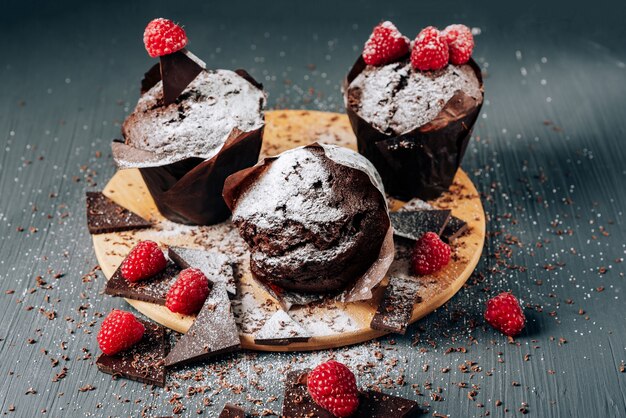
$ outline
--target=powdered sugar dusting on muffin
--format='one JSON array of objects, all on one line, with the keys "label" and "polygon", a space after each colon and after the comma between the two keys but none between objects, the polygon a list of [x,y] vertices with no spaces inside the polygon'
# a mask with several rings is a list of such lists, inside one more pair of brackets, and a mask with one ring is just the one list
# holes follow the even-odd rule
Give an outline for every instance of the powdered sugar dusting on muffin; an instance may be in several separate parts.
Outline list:
[{"label": "powdered sugar dusting on muffin", "polygon": [[[280,157],[270,163],[262,177],[239,198],[233,214],[233,220],[254,218],[258,227],[267,228],[283,223],[286,218],[304,225],[310,230],[317,233],[321,232],[321,225],[329,222],[338,221],[345,217],[345,212],[337,206],[331,188],[330,173],[322,159],[317,157],[308,149],[299,148],[285,152]],[[308,193],[299,193],[299,191],[305,191],[319,189],[314,200]],[[272,195],[272,200],[266,197]]]},{"label": "powdered sugar dusting on muffin", "polygon": [[210,158],[217,154],[234,128],[244,132],[255,130],[262,126],[264,122],[263,110],[266,100],[265,93],[234,72],[227,70],[210,70],[201,72],[187,87],[176,102],[166,106],[162,106],[163,88],[161,81],[141,96],[133,113],[128,117],[123,126],[123,133],[127,144],[135,148],[155,153],[161,157],[161,163],[166,164],[191,157]]},{"label": "powdered sugar dusting on muffin", "polygon": [[448,65],[444,69],[434,72],[413,71],[408,60],[378,67],[368,66],[352,81],[348,88],[348,95],[359,99],[349,104],[360,117],[369,122],[381,132],[398,135],[411,131],[433,120],[458,90],[473,98],[478,102],[482,101],[480,83],[473,69],[468,65]]}]

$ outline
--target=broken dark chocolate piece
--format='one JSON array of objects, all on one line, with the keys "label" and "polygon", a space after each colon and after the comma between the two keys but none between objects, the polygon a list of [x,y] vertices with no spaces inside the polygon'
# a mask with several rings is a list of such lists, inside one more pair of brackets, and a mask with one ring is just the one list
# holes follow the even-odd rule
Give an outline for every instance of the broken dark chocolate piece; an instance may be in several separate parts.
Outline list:
[{"label": "broken dark chocolate piece", "polygon": [[223,353],[231,352],[239,349],[240,345],[239,331],[233,315],[230,302],[224,283],[215,283],[200,312],[186,334],[182,335],[165,360],[165,365],[168,367],[200,360]]},{"label": "broken dark chocolate piece", "polygon": [[419,284],[415,279],[392,276],[390,279],[376,313],[372,319],[370,327],[376,330],[405,334],[408,325],[412,315],[414,305],[417,301],[418,297]]},{"label": "broken dark chocolate piece", "polygon": [[219,282],[224,283],[229,294],[236,295],[236,286],[232,267],[228,256],[214,251],[208,251],[199,249],[180,247],[168,247],[168,257],[177,264],[180,268],[185,269],[191,267],[201,270],[208,279],[213,283]]},{"label": "broken dark chocolate piece", "polygon": [[316,404],[310,396],[307,387],[306,380],[309,369],[297,371],[292,371],[288,373],[285,382],[285,390],[282,409],[282,417],[287,418],[307,418],[311,417],[322,418],[335,418],[333,414]]},{"label": "broken dark chocolate piece", "polygon": [[358,409],[354,416],[359,417],[386,418],[384,417],[395,418],[414,417],[421,413],[420,409],[417,402],[407,399],[370,390],[365,392],[360,393]]},{"label": "broken dark chocolate piece", "polygon": [[441,232],[441,237],[444,241],[449,243],[453,241],[465,233],[468,229],[468,224],[464,221],[454,216],[451,216],[442,233]]},{"label": "broken dark chocolate piece", "polygon": [[306,330],[296,321],[292,318],[283,310],[279,310],[268,319],[260,330],[256,334],[254,338],[256,344],[271,345],[287,345],[293,342],[306,342],[311,338],[311,334]]},{"label": "broken dark chocolate piece", "polygon": [[390,215],[391,222],[394,229],[394,235],[413,240],[418,240],[425,232],[434,232],[441,235],[450,217],[451,210],[420,210],[416,211],[405,211],[391,212]]},{"label": "broken dark chocolate piece", "polygon": [[205,63],[184,48],[180,50],[160,57],[160,69],[161,79],[163,83],[163,104],[168,105],[175,102],[176,100],[185,89],[196,77],[199,73],[205,69]]},{"label": "broken dark chocolate piece", "polygon": [[153,277],[147,279],[132,283],[123,278],[120,270],[121,264],[110,279],[107,282],[104,293],[112,296],[116,296],[148,302],[161,305],[165,305],[166,295],[181,269],[172,262],[168,262],[167,266],[164,270]]},{"label": "broken dark chocolate piece", "polygon": [[[281,416],[285,418],[334,418],[335,416],[315,403],[310,396],[307,389],[306,380],[309,369],[297,371],[292,371],[287,374],[285,385],[285,391]],[[420,412],[417,402],[410,400],[373,391],[368,391],[359,393],[359,407],[353,416],[366,418],[408,418],[416,416]]]},{"label": "broken dark chocolate piece", "polygon": [[86,192],[87,219],[88,229],[91,234],[97,234],[126,231],[152,227],[151,223],[133,212],[117,204],[100,192]]},{"label": "broken dark chocolate piece", "polygon": [[165,328],[158,324],[147,321],[140,320],[145,328],[145,333],[141,341],[131,348],[127,350],[114,355],[101,354],[96,361],[97,366],[102,372],[138,381],[145,383],[164,387],[166,378],[164,363],[164,359],[169,348],[169,343],[166,337]]},{"label": "broken dark chocolate piece", "polygon": [[245,418],[245,412],[241,407],[228,403],[226,403],[222,411],[219,416],[219,418]]}]

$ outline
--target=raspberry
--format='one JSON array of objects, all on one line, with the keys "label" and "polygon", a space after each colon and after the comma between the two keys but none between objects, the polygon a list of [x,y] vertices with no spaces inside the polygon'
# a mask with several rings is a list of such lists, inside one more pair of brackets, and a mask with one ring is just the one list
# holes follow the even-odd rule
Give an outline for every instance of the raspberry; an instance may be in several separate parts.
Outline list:
[{"label": "raspberry", "polygon": [[119,310],[112,310],[106,317],[102,323],[100,330],[97,336],[97,341],[102,352],[108,355],[112,355],[130,348],[141,340],[145,331],[144,325],[130,312]]},{"label": "raspberry", "polygon": [[433,232],[427,232],[418,240],[413,251],[412,262],[413,268],[416,273],[422,275],[430,274],[435,272],[447,265],[450,260],[451,249],[449,245],[443,242],[437,234]]},{"label": "raspberry", "polygon": [[444,68],[448,64],[449,55],[448,46],[443,36],[435,27],[429,26],[422,30],[415,39],[411,55],[411,61],[413,68],[424,71],[431,70],[436,70]]},{"label": "raspberry", "polygon": [[395,60],[403,56],[409,52],[409,39],[400,33],[393,23],[386,21],[376,26],[365,44],[363,52],[363,58],[366,64],[377,66],[386,64]]},{"label": "raspberry", "polygon": [[184,29],[170,20],[162,18],[157,18],[148,23],[145,29],[143,37],[146,50],[151,57],[156,57],[171,54],[183,48],[187,45],[188,40]]},{"label": "raspberry", "polygon": [[198,313],[203,305],[210,292],[209,281],[205,275],[198,269],[194,268],[187,268],[179,273],[178,277],[167,293],[166,300],[166,305],[169,310],[173,312],[189,315]]},{"label": "raspberry", "polygon": [[308,374],[307,383],[308,391],[314,401],[323,408],[327,410],[337,417],[347,417],[353,414],[357,409],[359,404],[358,391],[354,374],[343,364],[333,360],[321,364]]},{"label": "raspberry", "polygon": [[456,24],[446,27],[442,32],[442,33],[449,47],[449,60],[451,64],[459,65],[467,63],[471,57],[474,46],[474,40],[471,31],[467,26],[460,24]]},{"label": "raspberry", "polygon": [[521,332],[525,325],[525,317],[518,300],[509,292],[503,292],[488,301],[484,316],[489,324],[504,334],[513,337]]},{"label": "raspberry", "polygon": [[122,277],[131,282],[136,282],[153,276],[165,269],[167,262],[162,251],[154,241],[140,241],[129,253],[122,263],[121,268]]}]

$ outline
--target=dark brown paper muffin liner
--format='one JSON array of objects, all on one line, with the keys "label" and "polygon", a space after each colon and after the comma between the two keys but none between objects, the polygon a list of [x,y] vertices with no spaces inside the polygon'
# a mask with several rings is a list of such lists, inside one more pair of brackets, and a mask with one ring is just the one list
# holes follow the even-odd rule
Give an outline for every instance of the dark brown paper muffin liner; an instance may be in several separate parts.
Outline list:
[{"label": "dark brown paper muffin liner", "polygon": [[[234,129],[217,154],[208,159],[197,157],[184,158],[174,162],[163,163],[164,156],[148,151],[139,149],[116,140],[112,144],[113,157],[120,169],[138,168],[159,211],[164,217],[174,222],[192,225],[210,225],[224,221],[229,217],[230,211],[223,200],[222,191],[225,179],[231,174],[254,165],[258,162],[264,129],[264,125],[254,130],[245,132]],[[141,93],[147,91],[160,80],[158,63],[146,73],[141,85]],[[257,83],[245,70],[235,70],[237,74],[261,90],[263,85]]]},{"label": "dark brown paper muffin liner", "polygon": [[[436,198],[449,188],[460,165],[470,139],[472,129],[482,106],[482,102],[467,113],[467,101],[474,100],[462,92],[457,92],[432,121],[409,132],[398,136],[383,133],[358,115],[351,107],[348,100],[348,86],[367,66],[360,55],[344,82],[343,88],[347,114],[356,137],[359,152],[372,162],[380,174],[387,193],[404,201],[416,197],[426,200]],[[468,63],[476,73],[482,89],[483,85],[481,71],[477,64],[471,59]]]},{"label": "dark brown paper muffin liner", "polygon": [[210,225],[224,221],[230,216],[230,212],[222,197],[222,190],[225,179],[233,173],[256,164],[262,145],[263,128],[254,131],[243,133],[234,133],[227,141],[217,155],[208,160],[191,158],[167,165],[155,167],[138,168],[161,214],[168,219],[179,223],[197,225]]}]

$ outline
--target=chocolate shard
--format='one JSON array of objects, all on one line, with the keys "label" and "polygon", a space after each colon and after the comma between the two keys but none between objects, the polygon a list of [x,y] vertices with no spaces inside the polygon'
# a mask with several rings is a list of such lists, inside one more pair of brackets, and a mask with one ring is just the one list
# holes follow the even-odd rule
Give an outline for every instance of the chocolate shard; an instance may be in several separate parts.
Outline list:
[{"label": "chocolate shard", "polygon": [[143,301],[153,303],[160,305],[165,305],[166,297],[167,293],[181,269],[172,262],[168,262],[167,266],[163,271],[152,277],[138,282],[132,283],[123,278],[120,270],[121,264],[110,279],[107,282],[104,293],[110,295]]},{"label": "chocolate shard", "polygon": [[265,345],[287,345],[293,342],[306,342],[311,338],[311,334],[292,318],[283,310],[279,310],[268,319],[260,330],[256,334],[254,338],[255,343]]},{"label": "chocolate shard", "polygon": [[415,211],[400,211],[390,213],[391,222],[394,229],[394,235],[413,240],[418,240],[425,232],[434,232],[441,235],[450,217],[451,210],[419,210]]},{"label": "chocolate shard", "polygon": [[185,49],[184,49],[160,57],[160,65],[161,79],[163,83],[163,101],[164,105],[173,104],[187,86],[195,79],[198,74],[204,70],[206,66],[204,62]]},{"label": "chocolate shard", "polygon": [[323,418],[335,418],[333,414],[316,404],[309,395],[306,383],[307,375],[310,370],[306,369],[298,371],[292,371],[287,374],[285,382],[285,390],[281,416],[287,418],[306,418],[310,417]]},{"label": "chocolate shard", "polygon": [[117,204],[100,192],[86,192],[87,219],[88,229],[91,234],[97,234],[126,231],[152,227],[151,223],[133,212]]},{"label": "chocolate shard", "polygon": [[229,294],[236,295],[236,287],[233,270],[229,257],[223,254],[216,252],[190,248],[172,246],[168,248],[168,257],[177,264],[180,268],[184,269],[192,267],[201,270],[208,279],[213,283],[224,283]]},{"label": "chocolate shard", "polygon": [[157,63],[150,68],[144,75],[144,77],[141,81],[141,85],[140,92],[142,94],[148,91],[153,87],[161,80],[160,63]]},{"label": "chocolate shard", "polygon": [[165,363],[166,367],[190,363],[223,353],[231,352],[240,348],[240,341],[238,329],[232,311],[226,287],[223,283],[216,283],[191,327],[178,341],[166,358]]},{"label": "chocolate shard", "polygon": [[356,417],[388,418],[407,418],[414,417],[422,413],[417,402],[407,399],[370,390],[360,393],[358,410],[355,414]]},{"label": "chocolate shard", "polygon": [[445,241],[449,243],[453,241],[465,233],[468,229],[468,224],[464,221],[454,216],[451,216],[442,233],[441,238]]},{"label": "chocolate shard", "polygon": [[[287,418],[334,418],[335,416],[315,403],[309,395],[306,383],[309,369],[288,372],[285,383],[285,391],[281,416]],[[366,418],[409,418],[414,417],[421,412],[416,401],[410,400],[373,391],[359,392],[359,407],[353,416]]]},{"label": "chocolate shard", "polygon": [[224,407],[221,413],[220,412],[219,418],[245,418],[245,412],[241,407],[228,403],[224,405]]},{"label": "chocolate shard", "polygon": [[375,330],[404,334],[412,316],[413,308],[418,298],[419,283],[415,279],[392,276],[385,290],[383,297],[371,322],[370,327]]},{"label": "chocolate shard", "polygon": [[101,354],[96,361],[97,366],[102,372],[153,385],[164,387],[166,378],[164,359],[169,348],[169,344],[164,327],[158,324],[147,321],[141,320],[145,328],[145,332],[141,341],[128,350],[114,355]]}]

